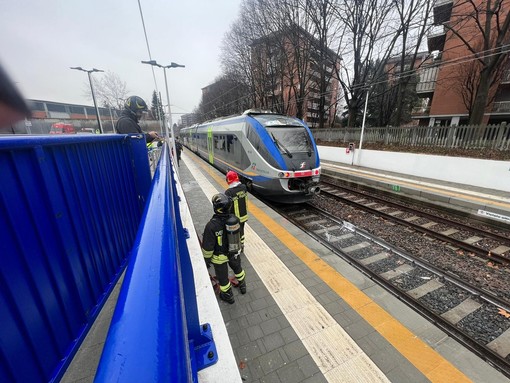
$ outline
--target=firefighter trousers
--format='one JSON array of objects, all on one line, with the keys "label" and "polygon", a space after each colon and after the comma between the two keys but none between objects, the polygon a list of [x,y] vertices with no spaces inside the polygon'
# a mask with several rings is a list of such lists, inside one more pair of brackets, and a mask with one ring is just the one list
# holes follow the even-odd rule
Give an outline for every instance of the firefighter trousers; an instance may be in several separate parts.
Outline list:
[{"label": "firefighter trousers", "polygon": [[232,269],[238,281],[241,282],[245,279],[245,273],[241,265],[241,258],[239,254],[238,256],[234,257],[230,257],[228,261],[222,264],[217,264],[213,263],[217,279],[220,285],[220,289],[222,292],[226,292],[230,289],[231,285],[228,276],[228,265]]}]

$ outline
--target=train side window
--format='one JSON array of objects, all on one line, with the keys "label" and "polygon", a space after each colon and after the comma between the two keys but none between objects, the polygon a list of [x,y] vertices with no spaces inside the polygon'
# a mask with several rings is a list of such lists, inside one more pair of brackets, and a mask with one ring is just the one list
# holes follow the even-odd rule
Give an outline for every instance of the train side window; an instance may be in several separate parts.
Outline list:
[{"label": "train side window", "polygon": [[260,138],[254,130],[250,127],[247,131],[247,137],[248,139],[257,151],[259,150],[260,146]]},{"label": "train side window", "polygon": [[233,148],[234,150],[233,141],[237,138],[233,135],[227,135],[226,144],[226,149],[229,153],[234,151]]}]

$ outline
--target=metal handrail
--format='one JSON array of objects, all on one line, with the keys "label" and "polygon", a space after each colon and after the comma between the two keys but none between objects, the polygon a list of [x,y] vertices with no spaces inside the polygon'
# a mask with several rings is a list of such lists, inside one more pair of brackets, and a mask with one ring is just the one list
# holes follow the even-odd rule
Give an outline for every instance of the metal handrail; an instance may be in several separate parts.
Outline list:
[{"label": "metal handrail", "polygon": [[196,382],[198,371],[218,361],[210,325],[199,323],[194,284],[188,282],[194,280],[190,258],[186,243],[188,232],[183,228],[178,205],[178,198],[167,144],[165,144],[154,176],[150,193],[130,259],[97,372],[94,382],[131,382],[135,381]]}]

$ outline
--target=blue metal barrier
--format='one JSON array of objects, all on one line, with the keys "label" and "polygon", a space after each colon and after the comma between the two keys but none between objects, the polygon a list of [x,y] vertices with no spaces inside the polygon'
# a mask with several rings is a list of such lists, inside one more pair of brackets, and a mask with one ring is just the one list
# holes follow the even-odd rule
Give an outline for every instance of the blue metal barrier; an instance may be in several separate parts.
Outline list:
[{"label": "blue metal barrier", "polygon": [[[150,174],[145,141],[142,135],[125,136],[121,135],[85,136],[16,136],[0,137],[0,382],[46,382],[59,380],[121,273],[134,241],[150,187]],[[166,324],[154,323],[158,328]]]},{"label": "blue metal barrier", "polygon": [[182,225],[179,208],[179,201],[167,148],[165,144],[154,178],[149,199],[142,220],[120,293],[96,376],[95,382],[197,382],[197,371],[217,362],[217,353],[209,324],[199,325],[193,273],[186,241],[188,234]]}]

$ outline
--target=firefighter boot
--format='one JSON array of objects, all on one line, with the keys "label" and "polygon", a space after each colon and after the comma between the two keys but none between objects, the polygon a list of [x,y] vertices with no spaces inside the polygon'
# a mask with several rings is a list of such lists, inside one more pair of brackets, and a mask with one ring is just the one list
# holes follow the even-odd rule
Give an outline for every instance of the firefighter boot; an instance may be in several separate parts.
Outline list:
[{"label": "firefighter boot", "polygon": [[241,294],[245,294],[247,290],[246,286],[246,282],[245,278],[241,281],[239,281],[239,285],[238,286],[240,290]]},{"label": "firefighter boot", "polygon": [[226,292],[220,291],[220,292],[219,296],[221,300],[225,301],[230,304],[231,304],[235,303],[234,296],[231,286]]}]

